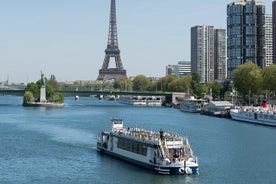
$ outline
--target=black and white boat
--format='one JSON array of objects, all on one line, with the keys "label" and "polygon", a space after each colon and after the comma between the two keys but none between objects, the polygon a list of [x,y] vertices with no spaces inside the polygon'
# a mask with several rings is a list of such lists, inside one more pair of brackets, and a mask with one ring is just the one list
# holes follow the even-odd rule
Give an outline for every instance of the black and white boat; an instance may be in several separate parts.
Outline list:
[{"label": "black and white boat", "polygon": [[198,162],[196,157],[194,156],[187,137],[184,137],[177,134],[172,134],[162,131],[162,129],[158,132],[149,131],[137,128],[123,128],[123,120],[118,118],[114,118],[111,120],[112,124],[112,131],[105,131],[101,132],[100,136],[97,143],[97,151],[126,161],[156,172],[160,174],[174,175],[191,174],[198,174]]}]

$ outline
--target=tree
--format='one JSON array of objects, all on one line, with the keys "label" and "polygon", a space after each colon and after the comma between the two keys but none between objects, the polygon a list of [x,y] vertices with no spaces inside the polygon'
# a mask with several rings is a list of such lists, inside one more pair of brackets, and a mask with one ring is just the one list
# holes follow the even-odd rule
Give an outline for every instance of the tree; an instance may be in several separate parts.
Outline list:
[{"label": "tree", "polygon": [[38,97],[40,93],[40,89],[38,85],[37,84],[32,82],[33,83],[28,83],[26,89],[25,87],[25,91],[27,91],[31,92],[34,97]]},{"label": "tree", "polygon": [[193,80],[192,80],[191,84],[191,88],[194,96],[195,94],[196,98],[200,98],[202,97],[204,92],[206,92],[206,91],[203,84],[198,83]]},{"label": "tree", "polygon": [[200,82],[201,77],[200,77],[199,73],[192,73],[192,80],[197,83],[201,83]]},{"label": "tree", "polygon": [[224,97],[223,96],[222,92],[223,88],[214,83],[210,83],[208,86],[208,89],[212,89],[212,95],[213,99],[218,100],[219,100]]},{"label": "tree", "polygon": [[33,93],[30,91],[25,91],[24,95],[23,100],[24,103],[29,102],[34,102],[35,100]]},{"label": "tree", "polygon": [[162,78],[158,81],[158,86],[160,86],[160,89],[163,91],[173,91],[178,87],[174,85],[176,85],[176,81],[174,80],[178,80],[176,79],[180,78],[176,75],[168,75]]},{"label": "tree", "polygon": [[200,84],[200,75],[197,73],[193,73],[192,76],[192,80],[190,84],[190,87],[192,91],[193,95],[194,95],[198,98],[202,97],[204,92],[206,92],[206,91],[203,84]]},{"label": "tree", "polygon": [[131,89],[132,87],[132,81],[130,79],[120,78],[118,79],[116,79],[113,85],[114,88],[117,89],[118,89],[122,91],[127,91]]},{"label": "tree", "polygon": [[264,86],[265,90],[267,90],[275,93],[276,91],[276,64],[274,64],[269,66],[268,66],[264,68],[262,73],[264,82]]},{"label": "tree", "polygon": [[190,91],[191,84],[192,78],[192,76],[190,75],[186,75],[188,76],[181,77],[179,81],[179,84],[181,87],[182,88],[181,91],[189,93]]},{"label": "tree", "polygon": [[58,92],[56,92],[53,97],[52,100],[54,102],[59,103],[63,103],[64,102],[64,98],[62,94]]},{"label": "tree", "polygon": [[53,86],[47,83],[46,84],[46,99],[48,99],[54,96],[55,94],[55,90]]},{"label": "tree", "polygon": [[233,73],[234,75],[233,83],[238,92],[245,98],[247,95],[250,103],[250,99],[253,93],[254,95],[258,94],[262,89],[263,79],[261,69],[255,64],[251,62],[247,62],[247,63],[241,65],[236,68]]},{"label": "tree", "polygon": [[46,80],[46,85],[49,84],[55,89],[53,90],[58,90],[60,87],[60,85],[56,79],[55,75],[51,75],[49,80]]},{"label": "tree", "polygon": [[149,79],[145,76],[143,75],[139,75],[135,77],[133,81],[133,90],[136,91],[145,91],[147,88],[150,82]]}]

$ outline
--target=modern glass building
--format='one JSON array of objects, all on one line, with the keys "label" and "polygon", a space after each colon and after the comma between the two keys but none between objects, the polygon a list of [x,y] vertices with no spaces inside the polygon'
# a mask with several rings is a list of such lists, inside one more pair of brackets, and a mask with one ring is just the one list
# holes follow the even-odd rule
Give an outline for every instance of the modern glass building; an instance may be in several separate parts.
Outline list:
[{"label": "modern glass building", "polygon": [[265,3],[261,2],[256,2],[253,0],[245,0],[241,1],[235,2],[227,4],[227,54],[228,58],[227,65],[227,77],[232,80],[233,76],[233,72],[238,66],[247,62],[252,62],[256,64],[261,67],[265,67]]}]

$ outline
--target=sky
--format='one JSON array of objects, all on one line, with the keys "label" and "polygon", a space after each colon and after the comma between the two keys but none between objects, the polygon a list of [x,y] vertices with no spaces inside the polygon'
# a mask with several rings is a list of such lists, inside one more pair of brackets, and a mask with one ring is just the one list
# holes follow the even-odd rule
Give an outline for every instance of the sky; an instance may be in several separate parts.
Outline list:
[{"label": "sky", "polygon": [[[110,0],[0,0],[0,82],[9,79],[10,82],[34,82],[40,79],[40,70],[49,78],[52,74],[59,81],[96,80],[103,63],[107,45],[110,9]],[[161,77],[165,75],[165,67],[170,64],[175,64],[183,60],[190,61],[190,28],[197,25],[212,25],[216,28],[226,29],[226,5],[234,1],[218,0],[199,0],[195,1],[177,0],[116,0],[118,39],[122,62],[128,76],[134,76],[142,74],[149,77]],[[266,4],[266,12],[271,13],[272,0],[263,0]],[[108,67],[114,67],[116,63],[112,59]]]}]

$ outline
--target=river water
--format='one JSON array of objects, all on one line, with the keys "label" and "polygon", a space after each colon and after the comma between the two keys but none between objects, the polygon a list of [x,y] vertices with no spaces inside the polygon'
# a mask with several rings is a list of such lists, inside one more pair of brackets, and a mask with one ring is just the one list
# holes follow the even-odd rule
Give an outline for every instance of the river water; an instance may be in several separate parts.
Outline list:
[{"label": "river water", "polygon": [[[73,98],[65,98],[65,108],[41,108],[21,107],[22,97],[14,96],[0,96],[0,183],[80,183],[118,184],[141,183],[145,184],[152,183],[168,184],[187,183],[210,183],[214,184],[229,183],[275,183],[276,179],[276,128],[236,122],[231,120],[212,117],[196,114],[184,113],[172,108],[135,107],[121,104],[115,101],[101,101],[95,98],[81,97],[77,102]],[[163,176],[96,152],[96,142],[99,132],[103,130],[110,130],[110,120],[113,116],[123,118],[126,126],[133,126],[157,131],[161,128],[169,131],[187,135],[195,155],[199,157],[199,175],[191,176]]]}]

